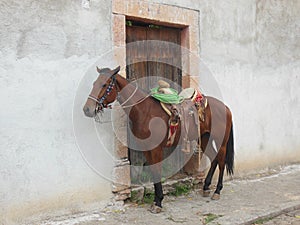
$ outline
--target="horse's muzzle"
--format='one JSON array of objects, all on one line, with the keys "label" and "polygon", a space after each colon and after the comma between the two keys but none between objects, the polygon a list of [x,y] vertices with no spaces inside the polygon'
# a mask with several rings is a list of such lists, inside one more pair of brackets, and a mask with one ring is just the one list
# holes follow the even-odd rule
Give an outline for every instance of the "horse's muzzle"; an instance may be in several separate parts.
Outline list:
[{"label": "horse's muzzle", "polygon": [[90,110],[90,108],[86,106],[83,108],[84,114],[88,117],[94,117],[96,113],[95,112],[94,110]]}]

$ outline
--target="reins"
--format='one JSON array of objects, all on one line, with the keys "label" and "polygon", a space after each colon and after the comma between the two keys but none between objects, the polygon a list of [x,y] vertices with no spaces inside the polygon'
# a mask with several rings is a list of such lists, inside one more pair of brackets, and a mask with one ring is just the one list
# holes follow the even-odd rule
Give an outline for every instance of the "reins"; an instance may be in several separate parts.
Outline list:
[{"label": "reins", "polygon": [[[146,95],[145,97],[130,105],[126,105],[125,107],[125,104],[134,96],[138,89],[137,85],[135,88],[135,89],[131,95],[121,104],[120,105],[119,107],[123,109],[129,108],[141,103],[142,102],[147,98],[152,95],[150,94]],[[118,97],[115,99],[118,99],[119,95]]]}]

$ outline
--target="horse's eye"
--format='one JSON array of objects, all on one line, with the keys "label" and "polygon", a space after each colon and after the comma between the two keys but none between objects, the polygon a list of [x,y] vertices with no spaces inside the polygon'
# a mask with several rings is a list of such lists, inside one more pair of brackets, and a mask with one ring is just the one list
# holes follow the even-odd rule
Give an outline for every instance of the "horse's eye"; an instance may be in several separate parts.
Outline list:
[{"label": "horse's eye", "polygon": [[102,87],[103,88],[107,86],[106,84],[103,84]]}]

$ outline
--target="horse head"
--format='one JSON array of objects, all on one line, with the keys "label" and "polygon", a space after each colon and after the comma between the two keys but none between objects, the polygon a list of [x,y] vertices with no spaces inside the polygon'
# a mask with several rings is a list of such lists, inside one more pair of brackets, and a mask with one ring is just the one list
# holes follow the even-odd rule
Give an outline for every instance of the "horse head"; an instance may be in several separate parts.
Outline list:
[{"label": "horse head", "polygon": [[97,113],[103,111],[103,109],[108,107],[110,103],[114,102],[115,101],[117,97],[116,77],[117,73],[121,70],[119,65],[118,67],[112,70],[108,68],[99,69],[97,66],[97,72],[99,73],[98,78],[94,81],[93,86],[93,87],[85,104],[83,108],[84,114],[88,117],[95,117]]}]

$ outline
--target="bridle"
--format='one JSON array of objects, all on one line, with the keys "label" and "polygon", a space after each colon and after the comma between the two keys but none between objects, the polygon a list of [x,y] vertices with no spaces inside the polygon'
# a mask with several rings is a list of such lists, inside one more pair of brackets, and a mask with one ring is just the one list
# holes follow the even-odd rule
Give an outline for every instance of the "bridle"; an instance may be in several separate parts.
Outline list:
[{"label": "bridle", "polygon": [[114,76],[112,76],[109,84],[105,91],[105,92],[103,96],[99,98],[95,97],[94,96],[90,94],[88,97],[88,99],[90,99],[96,102],[96,114],[103,111],[104,108],[110,108],[109,104],[105,104],[104,101],[106,100],[107,96],[109,96],[113,89],[116,84],[116,77]]},{"label": "bridle", "polygon": [[[117,94],[117,96],[115,100],[118,99],[119,99],[119,93],[120,87],[119,89],[116,80],[116,76],[113,75],[109,84],[105,91],[104,95],[102,97],[98,98],[90,94],[88,97],[88,99],[90,99],[96,102],[96,106],[95,113],[96,111],[95,117],[95,121],[97,122],[101,122],[100,118],[98,114],[102,114],[104,110],[102,109],[107,108],[113,109],[112,108],[111,103],[105,104],[104,101],[106,100],[107,96],[109,96],[113,89],[116,88]],[[132,104],[128,105],[124,105],[134,96],[138,89],[138,87],[137,85],[135,89],[133,92],[119,107],[123,108],[129,108],[142,102],[150,96],[151,96],[151,93],[145,96],[136,102]]]}]

